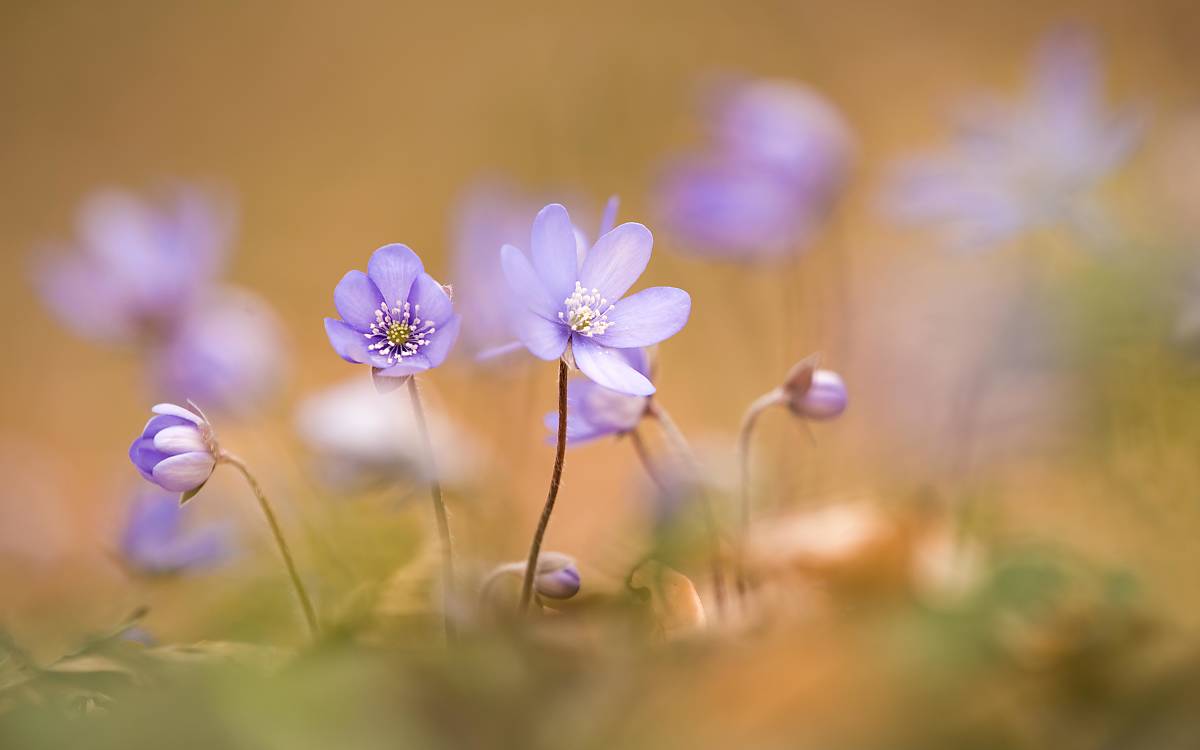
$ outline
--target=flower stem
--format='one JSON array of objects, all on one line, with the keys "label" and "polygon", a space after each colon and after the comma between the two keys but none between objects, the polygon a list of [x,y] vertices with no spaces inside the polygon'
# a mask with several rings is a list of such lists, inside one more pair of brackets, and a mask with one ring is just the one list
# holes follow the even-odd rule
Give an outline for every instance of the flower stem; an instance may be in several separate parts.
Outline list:
[{"label": "flower stem", "polygon": [[522,613],[527,610],[532,596],[533,584],[542,543],[555,503],[559,489],[565,456],[567,423],[567,391],[568,367],[565,360],[560,360],[558,379],[558,423],[555,459],[547,498],[532,540],[524,574],[518,611]]},{"label": "flower stem", "polygon": [[423,444],[424,455],[423,464],[428,471],[431,497],[440,540],[443,566],[443,599],[444,629],[447,641],[453,641],[456,636],[452,615],[455,593],[455,581],[453,548],[447,512],[437,471],[432,444],[425,414],[415,376],[408,379],[408,390],[415,419]]},{"label": "flower stem", "polygon": [[289,547],[283,535],[270,503],[257,480],[241,459],[230,453],[222,451],[220,455],[221,462],[229,464],[238,470],[246,480],[256,498],[273,535],[274,539],[283,559],[289,576],[304,613],[311,636],[315,639],[320,633],[317,617],[313,606],[296,569]]},{"label": "flower stem", "polygon": [[[725,609],[725,587],[724,576],[720,560],[720,536],[716,516],[707,492],[703,492],[702,503],[709,546],[712,585],[718,613],[723,613]],[[664,407],[658,401],[651,399],[647,406],[647,412],[657,420],[667,438],[687,464],[694,477],[700,478],[700,465],[686,438]]]},{"label": "flower stem", "polygon": [[660,490],[666,489],[663,482],[659,476],[656,468],[645,444],[645,442],[637,428],[635,427],[627,433],[634,450],[647,474]]},{"label": "flower stem", "polygon": [[755,400],[747,409],[742,418],[737,444],[739,460],[740,487],[740,530],[737,548],[736,583],[739,595],[744,596],[746,590],[745,571],[745,547],[749,530],[751,513],[750,492],[750,449],[753,430],[761,413],[772,406],[783,401],[785,395],[778,389],[774,389]]}]

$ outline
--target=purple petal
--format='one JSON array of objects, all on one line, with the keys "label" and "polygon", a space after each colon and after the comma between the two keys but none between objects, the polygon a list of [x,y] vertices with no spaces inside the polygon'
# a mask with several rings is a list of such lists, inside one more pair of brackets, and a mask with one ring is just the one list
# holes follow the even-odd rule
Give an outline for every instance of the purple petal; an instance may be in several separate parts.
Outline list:
[{"label": "purple petal", "polygon": [[430,343],[421,349],[421,353],[428,359],[429,367],[436,367],[444,362],[458,337],[461,323],[461,316],[453,315],[447,322],[440,324],[430,338]]},{"label": "purple petal", "polygon": [[155,415],[148,420],[142,432],[141,437],[153,439],[158,432],[169,427],[176,426],[185,426],[194,427],[195,423],[187,419],[174,416],[164,415]]},{"label": "purple petal", "polygon": [[602,236],[587,254],[579,275],[580,283],[587,289],[598,288],[603,296],[612,303],[620,299],[644,271],[650,259],[653,239],[649,230],[641,224],[625,223]]},{"label": "purple petal", "polygon": [[424,320],[431,321],[440,329],[453,314],[453,306],[449,297],[441,285],[430,276],[423,273],[417,277],[410,292],[408,301],[420,307],[418,316]]},{"label": "purple petal", "polygon": [[[615,434],[616,430],[609,426],[593,424],[575,412],[570,411],[568,406],[567,437],[569,446],[578,446],[605,437]],[[546,441],[552,444],[557,440],[558,418],[557,412],[548,412],[544,418],[544,423],[550,434]]]},{"label": "purple petal", "polygon": [[410,248],[401,244],[390,244],[377,249],[372,255],[368,264],[368,276],[374,283],[385,300],[390,306],[397,307],[407,301],[414,281],[424,270],[421,260]]},{"label": "purple petal", "polygon": [[380,309],[383,299],[378,289],[368,276],[360,271],[352,270],[346,274],[337,285],[334,292],[335,307],[342,319],[360,332],[368,332],[375,321],[376,312]]},{"label": "purple petal", "polygon": [[430,369],[432,365],[425,354],[421,353],[404,358],[396,364],[390,366],[373,368],[373,375],[377,378],[405,378]]},{"label": "purple petal", "polygon": [[548,320],[555,320],[557,311],[563,303],[553,301],[531,264],[520,250],[510,245],[504,245],[501,250],[501,265],[509,287],[513,295],[520,304]]},{"label": "purple petal", "polygon": [[151,410],[155,414],[159,415],[176,417],[193,423],[198,425],[204,422],[203,418],[189,410],[175,404],[167,403],[161,403],[153,406]]},{"label": "purple petal", "polygon": [[398,389],[404,385],[408,378],[412,376],[411,373],[401,376],[392,376],[384,375],[384,370],[377,368],[372,368],[372,381],[377,393],[381,395],[385,395]]},{"label": "purple petal", "polygon": [[155,449],[164,453],[172,455],[190,452],[205,451],[209,449],[205,443],[203,437],[194,425],[167,427],[156,434],[153,439]]},{"label": "purple petal", "polygon": [[155,481],[152,473],[155,465],[166,459],[168,455],[157,450],[154,446],[153,438],[139,437],[133,441],[129,450],[129,456],[136,469],[149,481]]},{"label": "purple petal", "polygon": [[673,287],[652,287],[621,300],[608,315],[610,326],[596,339],[602,346],[621,348],[645,347],[662,341],[678,332],[686,324],[690,314],[691,300],[687,292]]},{"label": "purple petal", "polygon": [[558,359],[566,349],[570,329],[558,322],[552,322],[529,310],[515,311],[512,320],[514,331],[523,344],[534,356],[547,361]]},{"label": "purple petal", "polygon": [[614,195],[608,199],[602,215],[598,236],[603,236],[612,230],[615,225],[616,216],[619,208],[620,201],[618,196]]},{"label": "purple petal", "polygon": [[169,457],[155,465],[152,472],[155,482],[167,490],[182,492],[197,488],[211,476],[215,463],[213,456],[207,452],[191,452]]},{"label": "purple petal", "polygon": [[559,204],[550,204],[539,212],[533,223],[531,242],[531,255],[534,267],[545,288],[552,298],[564,299],[572,293],[579,274],[576,247],[575,229],[565,208]]},{"label": "purple petal", "polygon": [[574,358],[581,372],[597,384],[618,392],[636,396],[649,396],[657,390],[649,380],[635,369],[615,350],[607,348],[583,336],[575,336],[572,343]]},{"label": "purple petal", "polygon": [[325,317],[325,329],[331,345],[337,354],[345,360],[354,363],[367,363],[371,358],[367,348],[367,340],[364,335],[343,321]]}]

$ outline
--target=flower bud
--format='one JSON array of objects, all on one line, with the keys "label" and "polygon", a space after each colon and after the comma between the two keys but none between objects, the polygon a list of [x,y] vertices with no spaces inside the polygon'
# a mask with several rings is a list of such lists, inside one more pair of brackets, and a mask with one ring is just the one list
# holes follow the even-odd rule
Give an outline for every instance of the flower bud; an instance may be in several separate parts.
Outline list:
[{"label": "flower bud", "polygon": [[810,357],[797,364],[788,375],[781,389],[787,405],[797,416],[817,420],[826,420],[836,418],[846,409],[848,399],[845,386],[840,376],[833,371],[817,369],[815,359]]},{"label": "flower bud", "polygon": [[132,442],[129,453],[131,461],[145,479],[170,491],[191,494],[204,485],[215,468],[219,451],[211,426],[205,417],[175,404],[158,404],[151,409],[156,415],[149,420],[140,436]]},{"label": "flower bud", "polygon": [[534,587],[538,595],[546,598],[561,600],[570,599],[578,593],[581,582],[580,575],[573,559],[559,553],[548,552],[542,554],[539,558],[537,573],[534,580]]}]

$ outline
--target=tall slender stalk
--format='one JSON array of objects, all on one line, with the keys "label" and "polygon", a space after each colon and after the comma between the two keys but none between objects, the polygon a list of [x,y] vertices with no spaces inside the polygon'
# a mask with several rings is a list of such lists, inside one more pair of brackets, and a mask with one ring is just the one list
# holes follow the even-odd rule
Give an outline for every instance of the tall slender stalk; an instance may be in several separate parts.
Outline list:
[{"label": "tall slender stalk", "polygon": [[636,427],[627,432],[634,450],[647,474],[660,490],[665,489],[663,480],[658,476],[658,472],[649,453],[644,440]]},{"label": "tall slender stalk", "polygon": [[319,636],[320,630],[315,610],[298,573],[288,545],[284,537],[272,508],[260,484],[242,460],[233,454],[221,450],[219,460],[232,466],[240,472],[250,487],[270,528],[305,616],[311,636],[315,639]]},{"label": "tall slender stalk", "polygon": [[[708,494],[704,493],[702,503],[709,546],[712,585],[718,612],[725,612],[725,590],[724,575],[720,560],[720,536],[715,513]],[[654,417],[662,428],[664,434],[687,464],[694,477],[700,477],[700,465],[686,438],[663,406],[657,401],[652,399],[648,402],[647,413]]]},{"label": "tall slender stalk", "polygon": [[452,611],[454,607],[455,587],[454,555],[447,511],[444,502],[430,435],[426,418],[415,376],[408,378],[408,391],[414,416],[422,441],[424,455],[422,463],[429,477],[430,492],[439,536],[442,559],[443,577],[443,605],[444,629],[447,641],[453,641],[456,636],[456,630],[453,622]]},{"label": "tall slender stalk", "polygon": [[567,423],[567,391],[568,369],[566,361],[560,359],[558,379],[558,426],[555,458],[547,498],[531,543],[524,574],[518,612],[522,613],[527,610],[532,596],[533,585],[542,542],[555,504],[560,485],[565,455]]},{"label": "tall slender stalk", "polygon": [[761,413],[770,407],[783,401],[785,397],[778,388],[759,397],[749,406],[742,419],[737,442],[740,480],[739,486],[740,496],[740,532],[737,546],[736,583],[739,595],[744,595],[746,587],[745,576],[745,549],[750,523],[751,510],[750,495],[750,447],[754,428]]}]

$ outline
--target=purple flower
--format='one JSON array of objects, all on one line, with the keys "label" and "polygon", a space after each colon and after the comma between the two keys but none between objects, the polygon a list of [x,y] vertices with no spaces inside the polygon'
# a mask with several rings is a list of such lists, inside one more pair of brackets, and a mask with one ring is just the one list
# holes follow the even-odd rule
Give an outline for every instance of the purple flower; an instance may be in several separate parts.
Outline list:
[{"label": "purple flower", "polygon": [[[576,445],[611,435],[620,435],[635,428],[645,413],[649,398],[642,396],[634,396],[606,388],[586,379],[576,379],[569,382],[567,402],[568,411],[567,428],[567,437],[569,444]],[[644,349],[627,349],[617,352],[636,370],[649,378],[649,359]],[[552,434],[557,432],[558,414],[551,412],[545,415],[545,424]]]},{"label": "purple flower", "polygon": [[279,319],[269,305],[257,295],[245,290],[226,287],[211,291],[180,323],[174,335],[154,356],[152,367],[160,389],[169,398],[189,397],[217,410],[245,414],[261,409],[279,389],[286,365],[285,353],[288,349]]},{"label": "purple flower", "polygon": [[853,141],[841,116],[824,98],[804,85],[778,80],[737,80],[715,87],[707,106],[710,141],[701,151],[671,160],[663,171],[656,191],[659,211],[670,230],[679,237],[689,252],[700,256],[747,262],[772,261],[786,258],[805,248],[822,224],[846,180],[853,155]]},{"label": "purple flower", "polygon": [[35,283],[48,309],[67,327],[83,338],[122,342],[139,338],[160,338],[169,333],[220,270],[232,232],[232,213],[225,205],[193,188],[180,188],[159,204],[145,202],[130,194],[116,191],[97,192],[86,200],[79,213],[77,247],[53,251],[35,259]]},{"label": "purple flower", "polygon": [[1038,52],[1030,85],[1024,101],[1009,103],[982,96],[968,104],[957,124],[951,145],[941,152],[909,159],[898,166],[884,191],[884,207],[893,218],[903,222],[940,228],[948,249],[965,251],[989,249],[1037,228],[1064,226],[1091,240],[1104,239],[1112,230],[1093,194],[1102,180],[1126,160],[1140,140],[1144,122],[1140,112],[1130,107],[1112,115],[1104,110],[1102,76],[1095,41],[1079,28],[1066,27],[1047,35]]},{"label": "purple flower", "polygon": [[123,562],[136,572],[149,575],[167,575],[210,567],[224,561],[231,553],[231,529],[225,524],[210,524],[187,528],[184,516],[190,510],[180,505],[178,496],[157,491],[147,491],[139,494],[131,505],[124,529],[121,534],[119,550]]},{"label": "purple flower", "polygon": [[154,406],[152,410],[156,415],[149,420],[140,436],[133,441],[129,451],[130,460],[145,479],[169,491],[192,494],[205,484],[213,472],[220,454],[211,426],[205,417],[177,405],[165,403]]},{"label": "purple flower", "polygon": [[803,359],[794,366],[779,389],[780,398],[794,414],[805,418],[822,421],[836,418],[844,412],[848,404],[847,390],[841,377],[836,372],[816,368],[816,356]]},{"label": "purple flower", "polygon": [[582,257],[577,246],[576,233],[565,208],[555,203],[540,210],[532,226],[531,259],[514,246],[504,245],[501,254],[502,267],[511,292],[519,305],[513,318],[516,335],[535,357],[553,361],[570,352],[577,367],[595,383],[629,395],[651,395],[656,388],[621,355],[619,350],[651,346],[677,333],[688,321],[691,303],[688,293],[672,287],[652,287],[621,299],[649,264],[653,240],[650,231],[641,224],[625,223],[602,235]]},{"label": "purple flower", "polygon": [[341,320],[325,318],[326,332],[335,351],[346,361],[371,365],[375,377],[405,378],[440,365],[446,358],[458,335],[461,317],[455,313],[448,292],[425,271],[420,258],[405,245],[393,244],[381,247],[372,254],[365,274],[360,271],[349,271],[335,288],[334,299]]},{"label": "purple flower", "polygon": [[542,597],[558,600],[570,599],[578,593],[581,587],[581,578],[574,559],[566,555],[547,551],[539,556],[536,575],[534,581],[535,591]]}]

